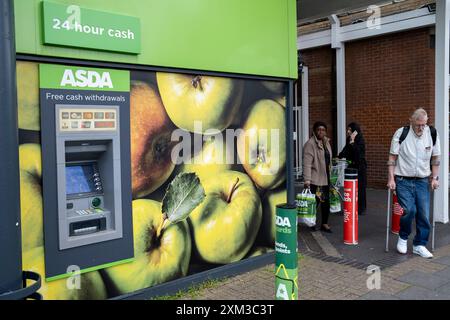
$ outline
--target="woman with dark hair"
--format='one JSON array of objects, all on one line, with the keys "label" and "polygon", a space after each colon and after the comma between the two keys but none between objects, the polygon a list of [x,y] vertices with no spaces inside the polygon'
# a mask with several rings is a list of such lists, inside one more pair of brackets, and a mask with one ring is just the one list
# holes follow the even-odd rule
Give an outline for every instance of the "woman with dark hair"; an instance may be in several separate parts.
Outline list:
[{"label": "woman with dark hair", "polygon": [[329,140],[326,136],[327,131],[327,127],[325,123],[319,121],[314,124],[312,137],[308,140],[304,146],[303,173],[305,188],[310,188],[311,192],[316,195],[316,199],[321,208],[321,216],[322,220],[320,229],[325,232],[331,233],[331,229],[328,224],[328,220],[330,211],[329,193],[331,161],[332,157],[332,152]]},{"label": "woman with dark hair", "polygon": [[367,164],[365,156],[366,147],[364,138],[360,127],[357,123],[353,122],[348,125],[347,130],[347,141],[346,145],[342,151],[338,156],[340,158],[344,158],[350,161],[349,168],[358,169],[358,213],[361,215],[365,214],[366,208],[366,197],[367,175]]}]

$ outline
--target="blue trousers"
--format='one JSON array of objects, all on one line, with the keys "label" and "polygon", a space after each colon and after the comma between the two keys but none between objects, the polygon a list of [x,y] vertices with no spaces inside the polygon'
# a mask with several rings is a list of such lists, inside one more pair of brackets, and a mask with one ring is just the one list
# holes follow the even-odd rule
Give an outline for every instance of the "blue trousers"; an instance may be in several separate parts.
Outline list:
[{"label": "blue trousers", "polygon": [[413,242],[413,246],[426,245],[428,241],[431,227],[429,220],[430,208],[430,199],[429,182],[428,178],[411,180],[400,177],[396,177],[396,188],[399,204],[404,209],[404,213],[400,221],[400,230],[399,235],[401,239],[406,240],[409,238],[412,230],[412,222],[415,218],[416,224],[416,234]]}]

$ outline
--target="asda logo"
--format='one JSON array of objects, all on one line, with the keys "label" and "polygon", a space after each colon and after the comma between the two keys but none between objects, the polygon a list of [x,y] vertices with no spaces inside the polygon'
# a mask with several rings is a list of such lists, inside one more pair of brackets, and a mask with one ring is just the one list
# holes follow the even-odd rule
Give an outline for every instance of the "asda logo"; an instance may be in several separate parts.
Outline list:
[{"label": "asda logo", "polygon": [[287,227],[291,228],[291,224],[289,218],[287,217],[281,218],[283,217],[277,216],[276,219],[276,226],[283,227]]},{"label": "asda logo", "polygon": [[111,77],[110,72],[98,72],[96,71],[79,69],[75,71],[71,69],[65,69],[63,76],[60,83],[61,88],[67,86],[81,88],[91,88],[95,89],[100,88],[100,89],[105,88],[114,89]]}]

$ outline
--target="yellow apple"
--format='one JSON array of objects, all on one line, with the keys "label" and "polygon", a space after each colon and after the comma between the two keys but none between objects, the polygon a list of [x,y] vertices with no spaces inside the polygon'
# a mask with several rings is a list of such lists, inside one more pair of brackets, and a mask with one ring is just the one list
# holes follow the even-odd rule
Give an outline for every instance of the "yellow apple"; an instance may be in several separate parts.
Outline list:
[{"label": "yellow apple", "polygon": [[286,138],[285,109],[278,103],[269,99],[263,99],[255,103],[251,108],[242,128],[244,130],[238,139],[237,148],[240,161],[243,165],[244,169],[258,187],[262,189],[274,189],[280,185],[286,178]]},{"label": "yellow apple", "polygon": [[[225,139],[221,140],[215,138],[206,140],[204,143],[201,150],[194,155],[187,163],[183,163],[180,168],[180,172],[193,172],[197,174],[201,180],[205,179],[207,177],[226,170],[230,170],[234,168],[235,157],[234,152],[230,145],[226,143]],[[227,153],[228,155],[228,161],[227,161]]]},{"label": "yellow apple", "polygon": [[151,200],[142,199],[133,201],[133,223],[134,255],[135,259],[133,262],[104,269],[104,271],[114,284],[117,291],[121,294],[127,293],[173,280],[187,275],[191,254],[191,239],[188,225],[186,221],[182,221],[168,226],[162,233],[160,237],[157,236],[157,230],[162,220],[161,203]]},{"label": "yellow apple", "polygon": [[224,264],[240,261],[248,252],[253,245],[261,222],[262,211],[260,198],[251,180],[246,174],[235,171],[224,171],[213,175],[202,181],[206,196],[202,203],[190,214],[189,220],[193,237],[193,243],[198,257],[202,260],[209,263]]},{"label": "yellow apple", "polygon": [[34,62],[17,61],[16,67],[17,77],[18,113],[18,127],[21,129],[40,131],[40,112],[39,89],[39,79],[38,64]]},{"label": "yellow apple", "polygon": [[22,237],[22,249],[25,251],[43,245],[43,208],[41,182],[42,173],[41,150],[40,145],[36,144],[23,144],[19,146],[20,187],[20,194]]},{"label": "yellow apple", "polygon": [[269,192],[263,199],[263,217],[261,227],[259,231],[258,237],[258,241],[266,245],[273,247],[275,244],[276,227],[275,223],[276,213],[276,206],[287,202],[287,189],[282,189]]},{"label": "yellow apple", "polygon": [[[221,131],[230,126],[239,108],[242,99],[243,87],[243,81],[230,78],[169,73],[158,72],[157,77],[158,87],[166,110],[170,118],[177,127],[192,132],[203,134],[209,129],[216,129]],[[201,123],[201,128],[195,128],[195,122]]]}]

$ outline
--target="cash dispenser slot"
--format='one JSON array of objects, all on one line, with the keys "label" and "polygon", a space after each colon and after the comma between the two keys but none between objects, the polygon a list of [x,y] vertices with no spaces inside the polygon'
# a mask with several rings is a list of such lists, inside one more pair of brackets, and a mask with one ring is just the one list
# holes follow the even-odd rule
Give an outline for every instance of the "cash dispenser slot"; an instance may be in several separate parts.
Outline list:
[{"label": "cash dispenser slot", "polygon": [[70,223],[70,236],[78,236],[90,234],[105,230],[106,230],[106,218],[104,217],[102,218],[101,218],[85,221]]}]

